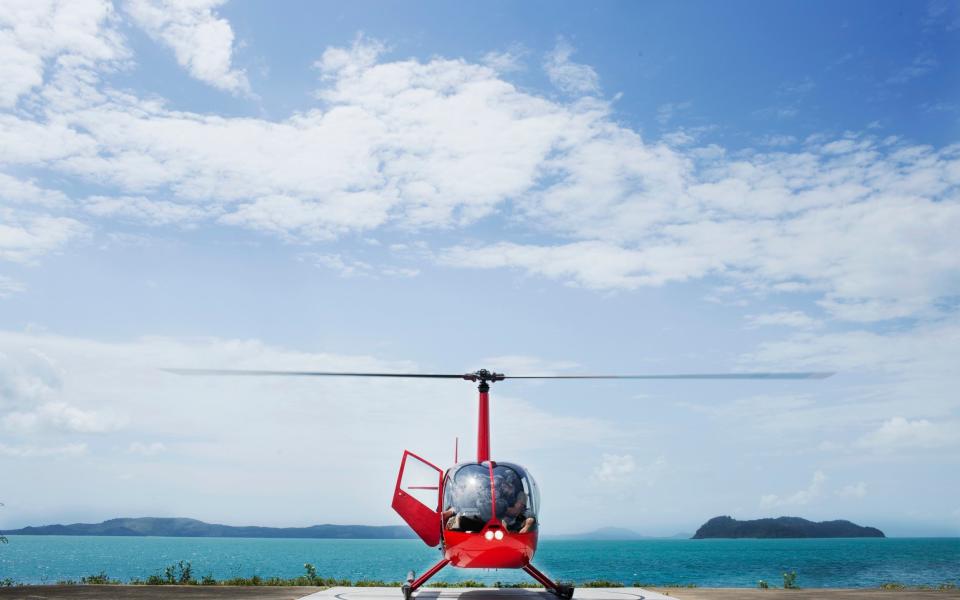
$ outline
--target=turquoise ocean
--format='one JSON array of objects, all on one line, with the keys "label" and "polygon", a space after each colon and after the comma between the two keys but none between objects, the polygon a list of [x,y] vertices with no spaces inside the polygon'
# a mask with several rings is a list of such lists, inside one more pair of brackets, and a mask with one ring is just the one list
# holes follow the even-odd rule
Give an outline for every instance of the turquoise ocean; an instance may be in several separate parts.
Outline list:
[{"label": "turquoise ocean", "polygon": [[[558,579],[579,582],[602,579],[631,584],[695,584],[702,587],[755,587],[759,579],[781,586],[784,571],[795,571],[801,587],[873,587],[888,581],[916,584],[960,583],[960,538],[863,538],[855,539],[684,540],[668,539],[617,541],[542,540],[533,564]],[[25,583],[50,583],[105,572],[111,577],[125,581],[161,572],[166,565],[182,560],[191,561],[196,578],[209,574],[218,579],[251,575],[291,577],[303,574],[303,563],[314,563],[320,576],[353,579],[402,580],[409,569],[422,572],[439,559],[439,551],[425,547],[419,540],[373,540],[36,536],[9,536],[9,543],[0,546],[0,578]],[[477,579],[488,583],[526,581],[526,575],[516,570],[466,570],[447,568],[436,579],[450,581]]]}]

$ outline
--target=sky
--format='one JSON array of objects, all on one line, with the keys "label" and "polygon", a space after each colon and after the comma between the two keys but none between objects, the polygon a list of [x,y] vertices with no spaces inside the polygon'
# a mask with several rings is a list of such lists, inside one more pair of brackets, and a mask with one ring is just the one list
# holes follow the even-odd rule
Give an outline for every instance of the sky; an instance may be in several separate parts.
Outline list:
[{"label": "sky", "polygon": [[461,457],[475,452],[476,390],[467,382],[180,377],[162,367],[462,372],[488,367],[509,374],[643,373],[808,370],[837,371],[831,379],[810,381],[500,382],[492,387],[492,456],[527,466],[542,488],[541,532],[562,534],[618,525],[652,536],[691,532],[711,516],[845,518],[901,536],[960,535],[960,70],[960,2],[743,2],[469,3],[345,2],[229,3],[219,0],[11,1],[0,12],[0,503],[0,528],[134,516],[176,516],[237,525],[304,526],[317,523],[402,524],[389,505],[403,449],[449,467],[458,437]]}]

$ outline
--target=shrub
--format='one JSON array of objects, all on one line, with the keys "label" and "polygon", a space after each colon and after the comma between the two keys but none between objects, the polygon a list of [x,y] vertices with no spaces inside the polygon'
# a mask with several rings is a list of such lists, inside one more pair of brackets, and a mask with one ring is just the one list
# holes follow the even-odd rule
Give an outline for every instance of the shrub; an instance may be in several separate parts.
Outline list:
[{"label": "shrub", "polygon": [[192,564],[188,561],[180,560],[178,563],[167,566],[164,572],[164,583],[169,584],[182,584],[195,585],[196,583],[192,576]]},{"label": "shrub", "polygon": [[905,584],[898,582],[882,582],[879,587],[884,590],[903,590],[907,587]]},{"label": "shrub", "polygon": [[581,583],[581,587],[586,588],[611,588],[624,587],[624,584],[620,582],[605,580],[595,580]]},{"label": "shrub", "polygon": [[101,571],[97,574],[91,575],[85,577],[81,577],[80,582],[81,584],[94,585],[117,584],[120,582],[116,580],[111,581],[105,571]]},{"label": "shrub", "polygon": [[800,589],[796,582],[797,576],[796,572],[784,572],[783,575],[783,589]]}]

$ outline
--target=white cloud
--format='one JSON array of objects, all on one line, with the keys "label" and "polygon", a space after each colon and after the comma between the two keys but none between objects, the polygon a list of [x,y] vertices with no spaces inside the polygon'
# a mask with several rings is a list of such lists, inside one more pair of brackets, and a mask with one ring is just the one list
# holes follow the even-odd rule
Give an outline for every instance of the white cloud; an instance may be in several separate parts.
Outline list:
[{"label": "white cloud", "polygon": [[343,257],[339,254],[328,254],[310,253],[302,256],[301,258],[312,262],[319,267],[330,269],[336,272],[342,277],[352,277],[366,275],[370,275],[373,270],[373,266],[365,262]]},{"label": "white cloud", "polygon": [[786,147],[794,145],[797,143],[796,137],[784,134],[773,134],[771,135],[764,135],[758,139],[758,143],[763,146],[776,147]]},{"label": "white cloud", "polygon": [[0,107],[14,107],[22,96],[43,85],[48,65],[54,64],[58,74],[49,78],[51,87],[67,84],[70,77],[65,80],[52,81],[56,78],[124,59],[127,54],[120,35],[110,26],[115,20],[114,8],[109,0],[73,0],[69,2],[59,2],[52,0],[12,0],[5,3],[0,15],[0,78]]},{"label": "white cloud", "polygon": [[521,46],[517,45],[512,47],[507,50],[498,52],[494,51],[486,53],[481,60],[482,63],[500,73],[509,73],[524,70],[525,66],[523,62],[524,57],[528,54],[527,50]]},{"label": "white cloud", "polygon": [[14,411],[3,416],[1,421],[7,430],[22,433],[31,433],[46,430],[55,430],[82,433],[101,433],[118,429],[123,426],[125,420],[112,414],[83,410],[67,403],[58,401],[46,403],[31,411]]},{"label": "white cloud", "polygon": [[370,277],[375,278],[382,276],[393,278],[411,278],[420,275],[419,269],[392,265],[377,265],[339,253],[304,253],[298,256],[298,261],[311,263],[320,268],[332,270],[340,276],[345,278],[360,277]]},{"label": "white cloud", "polygon": [[894,417],[881,424],[879,428],[859,438],[856,443],[857,446],[882,452],[892,452],[905,449],[916,448],[938,448],[960,444],[960,424],[954,421],[948,421],[935,423],[925,419],[910,420],[902,417]]},{"label": "white cloud", "polygon": [[564,39],[559,38],[555,47],[547,56],[544,64],[544,68],[550,80],[557,88],[571,95],[595,95],[600,93],[599,77],[594,69],[590,66],[573,62],[569,59],[576,50]]},{"label": "white cloud", "polygon": [[6,276],[0,275],[0,299],[5,298],[17,293],[20,293],[26,290],[26,286],[22,283]]},{"label": "white cloud", "polygon": [[201,220],[217,210],[209,207],[153,200],[141,196],[137,197],[121,196],[123,197],[91,196],[85,200],[84,207],[87,212],[100,217],[123,218],[155,226],[160,226],[172,224],[193,223]]},{"label": "white cloud", "polygon": [[0,443],[0,456],[16,458],[35,458],[58,457],[67,457],[83,455],[87,452],[87,445],[84,443],[76,443],[59,446],[45,447],[40,447],[33,445],[11,445]]},{"label": "white cloud", "polygon": [[601,464],[594,469],[594,477],[598,480],[606,482],[612,482],[621,481],[629,477],[636,469],[635,461],[632,455],[603,454]]},{"label": "white cloud", "polygon": [[438,255],[439,262],[444,265],[483,269],[509,267],[518,268],[547,277],[571,282],[592,289],[606,289],[617,288],[634,289],[647,285],[659,285],[671,279],[680,279],[676,271],[670,275],[655,273],[657,256],[598,241],[585,241],[556,246],[523,245],[506,242],[475,247],[458,246],[447,249]]},{"label": "white cloud", "polygon": [[957,438],[950,433],[951,428],[959,430],[955,416],[960,405],[956,390],[960,383],[955,357],[960,353],[960,320],[954,315],[905,327],[876,330],[860,328],[826,332],[819,329],[798,331],[776,341],[761,342],[756,351],[744,354],[737,362],[745,369],[764,370],[821,370],[839,372],[832,385],[816,388],[804,396],[764,396],[742,399],[721,406],[697,405],[696,410],[717,416],[731,425],[749,423],[753,434],[762,437],[769,434],[793,449],[816,447],[858,462],[875,462],[896,454],[908,454],[930,448],[951,446]]},{"label": "white cloud", "polygon": [[834,317],[855,321],[873,321],[922,314],[931,310],[938,299],[960,293],[960,241],[951,233],[960,226],[960,148],[895,147],[887,150],[871,140],[838,140],[815,145],[800,153],[753,154],[747,159],[732,160],[717,152],[700,159],[693,150],[688,157],[666,148],[646,146],[635,135],[602,133],[553,161],[557,183],[526,197],[526,212],[558,233],[582,239],[548,246],[503,242],[478,248],[458,247],[440,257],[447,264],[450,258],[478,268],[513,266],[547,277],[570,280],[592,288],[630,288],[715,275],[725,276],[747,289],[778,291],[801,289],[822,293],[820,304]]},{"label": "white cloud", "polygon": [[173,50],[178,64],[187,70],[192,77],[223,90],[235,93],[250,93],[250,84],[244,71],[233,67],[234,33],[229,22],[216,14],[215,10],[227,0],[126,0],[125,5],[126,10],[136,23],[152,38],[163,43]]},{"label": "white cloud", "polygon": [[[241,492],[254,481],[285,486],[285,494],[272,514],[289,524],[314,522],[318,514],[334,522],[386,523],[397,520],[389,507],[389,482],[396,476],[397,460],[405,447],[441,464],[450,462],[454,435],[461,438],[461,456],[470,456],[475,435],[476,390],[466,382],[385,381],[356,379],[188,377],[164,373],[159,367],[176,366],[389,372],[422,370],[414,363],[367,356],[289,350],[253,340],[145,338],[123,342],[104,342],[45,334],[0,332],[0,398],[0,418],[41,409],[49,403],[63,403],[97,415],[123,415],[125,426],[103,431],[66,410],[56,413],[58,418],[74,418],[72,428],[48,426],[31,430],[5,429],[6,455],[43,457],[42,449],[91,441],[88,451],[96,460],[81,469],[65,472],[49,461],[42,466],[59,479],[82,477],[103,510],[152,510],[144,491],[160,496],[171,511],[234,522],[263,520],[262,497]],[[494,441],[498,457],[519,457],[541,477],[552,478],[549,459],[538,464],[529,457],[567,452],[572,438],[619,439],[619,428],[605,419],[558,414],[498,391],[493,416],[497,420]],[[175,448],[191,460],[163,462],[144,474],[139,461],[147,454],[160,455]],[[27,468],[5,464],[4,480],[15,485],[34,479],[36,465]],[[341,456],[347,447],[351,455],[343,460],[315,460],[309,457]],[[29,493],[48,498],[50,490],[38,484]],[[345,496],[324,494],[332,486],[351,491]],[[15,386],[18,399],[15,407],[4,386]],[[366,473],[358,486],[356,472]],[[450,437],[433,435],[442,428]],[[8,374],[24,374],[18,381]]]},{"label": "white cloud", "polygon": [[0,172],[0,205],[23,205],[37,207],[57,208],[67,205],[67,196],[58,190],[51,190],[39,186],[33,181],[19,179]]},{"label": "white cloud", "polygon": [[692,104],[689,100],[684,102],[672,103],[664,103],[657,107],[657,120],[661,126],[666,126],[676,115],[678,113],[685,111],[691,107]]},{"label": "white cloud", "polygon": [[47,253],[58,250],[71,241],[85,235],[87,227],[72,218],[47,216],[35,216],[29,213],[17,212],[0,207],[0,260],[7,260],[15,262],[30,262]]},{"label": "white cloud", "polygon": [[[862,322],[931,315],[942,299],[960,294],[960,242],[953,232],[960,228],[960,147],[931,148],[856,136],[808,141],[799,151],[742,152],[733,156],[717,146],[651,144],[613,119],[610,103],[591,97],[563,104],[515,88],[489,66],[448,59],[382,61],[384,44],[360,38],[349,48],[327,48],[319,62],[323,108],[311,109],[277,122],[254,118],[229,118],[178,111],[86,79],[84,94],[69,95],[71,87],[50,83],[49,116],[0,115],[0,134],[12,142],[0,150],[0,159],[12,165],[41,166],[56,174],[111,188],[86,205],[88,211],[161,223],[215,223],[269,233],[291,242],[330,241],[347,234],[393,226],[408,229],[463,227],[501,212],[554,237],[550,244],[502,241],[443,249],[436,256],[445,264],[489,268],[511,267],[595,290],[633,289],[714,276],[756,293],[802,291],[815,294],[829,317]],[[29,261],[76,238],[83,227],[70,217],[49,215],[43,224],[22,215],[0,233],[0,256]],[[568,61],[572,50],[562,39],[547,63],[568,86],[595,87],[595,73]]]},{"label": "white cloud", "polygon": [[415,268],[403,267],[388,266],[380,269],[380,272],[387,277],[408,278],[416,277],[420,274],[420,270]]},{"label": "white cloud", "polygon": [[826,478],[825,474],[822,471],[818,470],[814,472],[810,485],[806,488],[784,497],[779,496],[775,494],[768,494],[761,497],[761,506],[765,507],[788,506],[800,506],[809,504],[821,496]]},{"label": "white cloud", "polygon": [[748,324],[753,327],[766,326],[781,326],[805,329],[813,328],[818,326],[822,323],[802,311],[782,311],[778,312],[752,315],[747,315]]},{"label": "white cloud", "polygon": [[592,481],[622,489],[638,486],[649,486],[654,485],[668,465],[664,456],[658,456],[648,463],[639,463],[632,454],[625,454],[621,455],[604,453],[598,466],[594,467],[592,475]]},{"label": "white cloud", "polygon": [[923,76],[931,72],[939,66],[939,63],[935,57],[928,53],[922,53],[917,55],[909,65],[902,67],[886,79],[887,84],[901,85]]},{"label": "white cloud", "polygon": [[867,494],[867,487],[866,483],[861,481],[854,484],[849,484],[836,491],[836,495],[847,498],[864,498]]},{"label": "white cloud", "polygon": [[128,447],[127,452],[131,454],[135,454],[149,457],[156,456],[167,451],[166,445],[161,442],[143,443],[145,442],[132,442]]},{"label": "white cloud", "polygon": [[555,375],[568,370],[578,368],[578,363],[566,360],[550,360],[535,356],[523,355],[503,355],[482,358],[478,365],[509,375]]},{"label": "white cloud", "polygon": [[[741,359],[743,363],[773,368],[791,365],[800,368],[818,369],[827,367],[849,373],[887,374],[910,379],[915,385],[920,379],[938,383],[945,394],[954,383],[959,383],[954,359],[960,349],[960,318],[953,316],[920,324],[913,328],[876,331],[861,328],[817,334],[809,332],[799,332],[780,340],[761,343],[755,352],[745,354]],[[919,388],[914,387],[912,396],[919,392]]]}]

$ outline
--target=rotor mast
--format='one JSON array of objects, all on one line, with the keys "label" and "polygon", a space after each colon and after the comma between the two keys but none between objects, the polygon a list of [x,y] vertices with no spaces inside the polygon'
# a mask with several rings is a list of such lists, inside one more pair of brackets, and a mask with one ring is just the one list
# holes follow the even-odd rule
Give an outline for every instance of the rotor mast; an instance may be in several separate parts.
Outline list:
[{"label": "rotor mast", "polygon": [[483,369],[476,372],[463,375],[463,379],[471,381],[478,382],[479,399],[478,406],[478,430],[477,453],[477,462],[481,463],[490,460],[490,430],[489,407],[489,382],[504,380],[504,375]]}]

